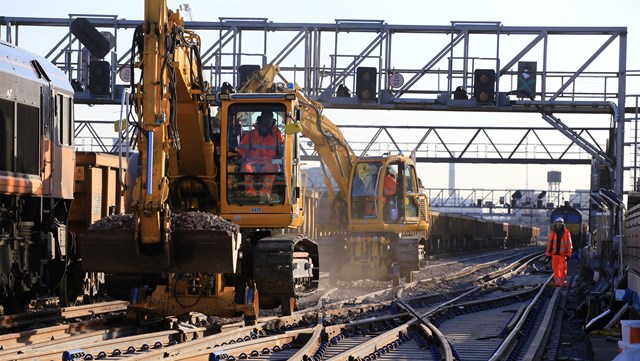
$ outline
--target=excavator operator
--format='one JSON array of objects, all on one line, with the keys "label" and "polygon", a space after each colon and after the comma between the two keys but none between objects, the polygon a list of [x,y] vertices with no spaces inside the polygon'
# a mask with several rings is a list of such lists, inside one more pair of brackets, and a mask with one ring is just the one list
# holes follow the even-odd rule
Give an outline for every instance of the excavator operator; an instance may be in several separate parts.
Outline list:
[{"label": "excavator operator", "polygon": [[273,159],[280,159],[283,155],[284,136],[280,131],[274,122],[273,112],[269,111],[263,111],[257,119],[254,129],[243,135],[238,148],[238,154],[240,158],[241,172],[245,173],[245,194],[249,197],[260,197],[261,200],[267,202],[280,200],[272,198],[272,190],[275,179],[275,175],[271,174],[262,175],[262,185],[258,194],[255,183],[255,175],[250,173],[264,172],[265,173],[280,171],[280,166]]},{"label": "excavator operator", "polygon": [[397,215],[397,211],[396,207],[395,200],[397,185],[397,181],[395,177],[396,173],[390,168],[392,167],[387,167],[386,171],[386,175],[384,179],[383,190],[383,207],[385,218],[389,220],[396,221]]}]

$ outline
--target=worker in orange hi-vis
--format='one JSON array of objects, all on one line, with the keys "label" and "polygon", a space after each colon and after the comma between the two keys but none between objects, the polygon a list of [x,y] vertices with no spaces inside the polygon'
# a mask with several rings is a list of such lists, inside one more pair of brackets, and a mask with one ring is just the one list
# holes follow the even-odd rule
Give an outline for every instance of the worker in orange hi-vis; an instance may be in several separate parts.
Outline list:
[{"label": "worker in orange hi-vis", "polygon": [[567,287],[567,260],[572,256],[572,244],[570,232],[565,226],[563,218],[559,217],[555,219],[553,227],[549,234],[546,252],[547,258],[552,258],[552,266],[554,273],[554,279],[556,287]]},{"label": "worker in orange hi-vis", "polygon": [[[283,156],[283,146],[285,139],[283,135],[275,124],[273,113],[270,111],[263,111],[258,118],[253,130],[244,134],[238,147],[238,151],[241,163],[241,167],[240,171],[246,173],[245,178],[245,191],[248,196],[256,196],[258,195],[254,182],[254,173],[258,172],[275,172],[280,171],[280,165],[274,164],[273,160]],[[265,201],[273,198],[271,193],[275,178],[273,174],[263,175],[262,184],[259,196]]]},{"label": "worker in orange hi-vis", "polygon": [[[397,210],[394,198],[396,194],[397,186],[397,181],[391,168],[392,167],[387,167],[383,185],[383,210],[385,210],[385,218],[386,218],[395,222],[397,215]],[[386,207],[387,201],[390,201],[390,206]],[[393,214],[393,209],[396,214]]]}]

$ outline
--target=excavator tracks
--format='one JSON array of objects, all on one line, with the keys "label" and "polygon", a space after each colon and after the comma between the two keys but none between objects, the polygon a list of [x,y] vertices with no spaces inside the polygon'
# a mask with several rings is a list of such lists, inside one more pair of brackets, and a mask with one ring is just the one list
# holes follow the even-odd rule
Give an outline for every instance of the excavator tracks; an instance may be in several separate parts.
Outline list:
[{"label": "excavator tracks", "polygon": [[319,282],[319,269],[318,248],[317,244],[302,235],[288,234],[279,234],[260,239],[253,248],[253,275],[259,295],[261,308],[272,308],[283,306],[283,313],[293,312],[295,298],[300,297],[316,290]]}]

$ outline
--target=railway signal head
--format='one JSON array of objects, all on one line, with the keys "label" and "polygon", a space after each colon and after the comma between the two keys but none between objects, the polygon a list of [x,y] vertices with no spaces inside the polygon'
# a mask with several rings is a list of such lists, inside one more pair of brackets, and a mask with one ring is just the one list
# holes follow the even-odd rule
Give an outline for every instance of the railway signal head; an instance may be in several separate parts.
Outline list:
[{"label": "railway signal head", "polygon": [[476,69],[474,73],[474,97],[477,103],[482,104],[495,104],[495,87],[496,75],[495,70],[491,69]]}]

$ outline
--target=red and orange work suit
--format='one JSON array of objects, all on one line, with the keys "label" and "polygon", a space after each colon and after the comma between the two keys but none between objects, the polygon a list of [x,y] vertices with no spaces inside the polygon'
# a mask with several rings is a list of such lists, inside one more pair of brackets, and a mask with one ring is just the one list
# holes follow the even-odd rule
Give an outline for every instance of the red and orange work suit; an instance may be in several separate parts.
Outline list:
[{"label": "red and orange work suit", "polygon": [[[554,227],[549,234],[546,252],[546,257],[552,257],[552,266],[554,273],[554,277],[555,285],[565,287],[567,286],[567,260],[572,254],[572,242],[569,230],[562,226],[560,230],[558,230]],[[559,241],[558,238],[558,233],[562,232]]]},{"label": "red and orange work suit", "polygon": [[[279,149],[284,143],[285,139],[283,135],[276,126],[271,126],[269,130],[266,134],[261,134],[256,123],[256,128],[243,136],[238,147],[238,153],[242,162],[240,171],[249,173],[262,172],[276,172],[280,170],[280,166],[272,162],[278,155]],[[260,196],[270,196],[275,179],[275,175],[263,175]],[[245,177],[245,193],[250,196],[257,196],[258,194],[255,187],[253,175],[247,174]]]},{"label": "red and orange work suit", "polygon": [[[396,193],[396,187],[397,183],[395,178],[392,175],[388,174],[384,177],[383,188],[382,206],[384,210],[384,208],[387,202],[388,198],[393,197]],[[377,198],[378,197],[374,195],[369,203],[368,202],[365,208],[365,214],[369,217],[377,217],[376,206]],[[375,186],[374,189],[375,192]]]},{"label": "red and orange work suit", "polygon": [[388,174],[385,177],[384,181],[383,192],[384,197],[383,198],[383,208],[385,204],[386,206],[387,199],[392,197],[396,194],[396,190],[397,184],[396,180],[392,175]]}]

